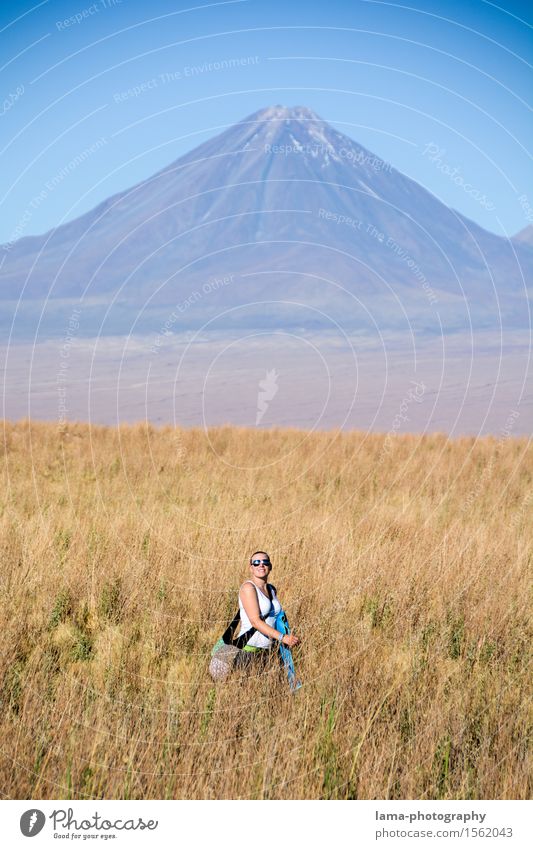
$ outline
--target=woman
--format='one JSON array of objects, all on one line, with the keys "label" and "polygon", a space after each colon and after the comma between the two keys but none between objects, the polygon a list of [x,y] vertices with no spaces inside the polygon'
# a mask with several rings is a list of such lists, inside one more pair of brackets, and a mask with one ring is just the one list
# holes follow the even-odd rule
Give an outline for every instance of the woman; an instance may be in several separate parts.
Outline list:
[{"label": "woman", "polygon": [[[281,610],[281,606],[278,600],[275,587],[267,582],[272,566],[270,559],[267,553],[263,551],[257,551],[250,557],[250,578],[242,584],[239,593],[239,606],[241,626],[238,637],[253,627],[256,631],[243,648],[243,652],[255,654],[265,659],[273,648],[277,648],[276,640],[282,642],[291,649],[299,643],[299,639],[293,634],[283,634],[274,627],[276,618]],[[241,656],[243,661],[247,659],[245,655]]]}]

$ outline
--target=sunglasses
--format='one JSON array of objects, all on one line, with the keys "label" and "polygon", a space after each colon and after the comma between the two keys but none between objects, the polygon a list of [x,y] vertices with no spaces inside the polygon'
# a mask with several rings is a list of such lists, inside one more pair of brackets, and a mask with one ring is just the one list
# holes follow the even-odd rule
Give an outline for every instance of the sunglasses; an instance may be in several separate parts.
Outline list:
[{"label": "sunglasses", "polygon": [[258,566],[262,564],[267,565],[265,566],[271,565],[271,561],[268,559],[256,559],[251,562],[251,565],[256,566]]}]

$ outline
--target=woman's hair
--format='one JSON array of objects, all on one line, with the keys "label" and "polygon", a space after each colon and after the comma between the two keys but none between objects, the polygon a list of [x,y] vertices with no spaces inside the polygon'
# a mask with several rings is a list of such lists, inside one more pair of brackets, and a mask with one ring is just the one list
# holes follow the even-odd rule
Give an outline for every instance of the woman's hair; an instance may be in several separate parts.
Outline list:
[{"label": "woman's hair", "polygon": [[265,554],[270,561],[270,558],[267,552],[263,550],[257,550],[259,551],[255,551],[250,557],[250,564],[251,562],[257,554]]}]

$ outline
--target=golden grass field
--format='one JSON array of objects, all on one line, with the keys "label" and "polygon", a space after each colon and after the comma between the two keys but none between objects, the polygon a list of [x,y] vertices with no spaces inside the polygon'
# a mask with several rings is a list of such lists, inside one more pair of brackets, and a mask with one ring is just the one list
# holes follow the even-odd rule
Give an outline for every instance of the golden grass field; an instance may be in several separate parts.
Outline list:
[{"label": "golden grass field", "polygon": [[[225,427],[184,430],[136,425],[113,428],[23,422],[3,424],[1,528],[0,788],[3,798],[196,798],[310,799],[397,798],[442,799],[526,798],[531,795],[528,743],[530,739],[531,566],[533,557],[533,454],[526,438],[447,439],[446,435],[398,436]],[[262,675],[240,673],[215,687],[207,673],[210,650],[237,607],[237,589],[246,576],[249,553],[264,546],[275,564],[271,577],[301,643],[293,656],[303,687],[293,696],[275,669]]]}]

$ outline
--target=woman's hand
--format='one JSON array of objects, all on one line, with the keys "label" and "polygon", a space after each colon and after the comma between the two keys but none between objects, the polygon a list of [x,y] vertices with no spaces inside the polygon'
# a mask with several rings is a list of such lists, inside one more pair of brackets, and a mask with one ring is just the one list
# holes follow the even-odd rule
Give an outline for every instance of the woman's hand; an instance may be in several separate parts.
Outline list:
[{"label": "woman's hand", "polygon": [[299,638],[292,634],[287,634],[282,637],[281,642],[286,646],[291,648],[295,646],[300,642]]}]

